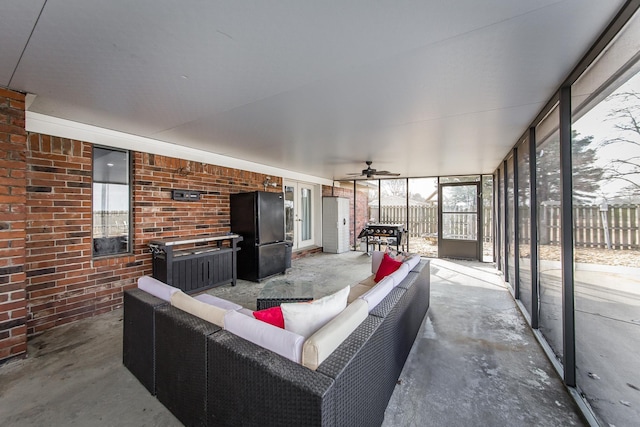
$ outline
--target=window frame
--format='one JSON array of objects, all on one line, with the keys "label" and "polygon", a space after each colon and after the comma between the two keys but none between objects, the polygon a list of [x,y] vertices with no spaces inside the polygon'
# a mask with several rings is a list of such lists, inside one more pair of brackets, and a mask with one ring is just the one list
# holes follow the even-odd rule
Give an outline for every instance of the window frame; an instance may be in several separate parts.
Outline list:
[{"label": "window frame", "polygon": [[[92,170],[91,177],[92,181],[91,186],[91,241],[92,259],[101,259],[131,255],[133,252],[133,240],[132,242],[133,232],[132,222],[133,214],[133,188],[132,184],[133,174],[133,158],[131,150],[117,148],[113,147],[94,144],[92,147],[91,161]],[[128,225],[126,234],[127,242],[127,250],[121,252],[101,254],[96,254],[95,238],[96,240],[95,229],[95,217],[94,202],[95,184],[108,184],[111,182],[99,181],[95,180],[95,148],[126,154],[127,170],[127,180],[128,212],[127,219]]]}]

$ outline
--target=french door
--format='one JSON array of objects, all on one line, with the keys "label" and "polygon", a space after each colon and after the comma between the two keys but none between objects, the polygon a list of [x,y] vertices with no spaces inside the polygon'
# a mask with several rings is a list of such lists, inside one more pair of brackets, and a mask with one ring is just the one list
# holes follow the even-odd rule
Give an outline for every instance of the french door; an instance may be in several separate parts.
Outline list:
[{"label": "french door", "polygon": [[296,182],[290,182],[284,181],[285,207],[285,239],[291,242],[294,250],[310,246],[314,243],[314,188],[312,185]]}]

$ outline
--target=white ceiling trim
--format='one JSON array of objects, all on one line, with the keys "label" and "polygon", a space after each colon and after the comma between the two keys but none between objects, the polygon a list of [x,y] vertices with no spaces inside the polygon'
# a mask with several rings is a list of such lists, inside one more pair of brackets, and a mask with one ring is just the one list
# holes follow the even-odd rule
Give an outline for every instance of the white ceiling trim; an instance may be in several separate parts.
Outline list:
[{"label": "white ceiling trim", "polygon": [[333,181],[331,180],[273,167],[258,163],[252,162],[158,140],[94,126],[33,112],[26,111],[26,131],[93,143],[105,146],[172,157],[253,172],[276,176],[291,180],[332,186]]}]

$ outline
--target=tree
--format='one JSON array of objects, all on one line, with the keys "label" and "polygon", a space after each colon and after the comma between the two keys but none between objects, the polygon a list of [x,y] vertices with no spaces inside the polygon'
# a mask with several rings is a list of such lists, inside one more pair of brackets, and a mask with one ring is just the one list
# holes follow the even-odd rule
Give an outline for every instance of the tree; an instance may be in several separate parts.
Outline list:
[{"label": "tree", "polygon": [[616,144],[620,158],[612,160],[605,170],[605,178],[611,180],[621,180],[627,184],[626,188],[627,192],[637,192],[640,188],[640,93],[632,91],[611,94],[606,101],[618,106],[612,108],[608,115],[609,120],[615,121],[614,127],[620,132],[617,137],[607,139],[602,142],[603,146]]},{"label": "tree", "polygon": [[[593,142],[593,136],[582,136],[573,129],[572,134],[572,162],[573,184],[573,196],[574,202],[585,203],[594,203],[600,188],[600,182],[605,171],[596,164],[596,146]],[[556,137],[552,137],[543,143],[540,150],[537,150],[536,170],[537,176],[537,202],[560,202],[561,198],[560,185],[560,153],[559,140],[556,133]]]},{"label": "tree", "polygon": [[389,196],[406,197],[406,179],[382,179],[380,182],[381,187],[380,188],[381,194],[384,196]]}]

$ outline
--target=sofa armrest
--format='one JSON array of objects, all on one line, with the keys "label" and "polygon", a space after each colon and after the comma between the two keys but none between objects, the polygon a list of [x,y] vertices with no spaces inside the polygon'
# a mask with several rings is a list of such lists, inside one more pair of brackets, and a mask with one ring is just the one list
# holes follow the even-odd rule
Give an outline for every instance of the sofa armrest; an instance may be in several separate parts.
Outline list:
[{"label": "sofa armrest", "polygon": [[235,335],[227,331],[222,331],[208,337],[208,384],[207,421],[208,425],[292,425],[317,426],[336,425],[333,421],[334,411],[334,401],[332,392],[333,380]]},{"label": "sofa armrest", "polygon": [[156,395],[155,372],[155,312],[159,307],[168,306],[169,303],[140,289],[125,290],[123,297],[123,364],[140,382],[152,395]]},{"label": "sofa armrest", "polygon": [[158,309],[156,315],[156,388],[158,400],[166,407],[185,425],[205,425],[206,413],[207,379],[207,337],[218,332],[221,328],[213,324],[172,306],[163,306]]},{"label": "sofa armrest", "polygon": [[342,426],[360,425],[365,426],[381,425],[384,419],[384,412],[395,387],[397,378],[393,369],[390,369],[389,364],[393,364],[393,347],[388,344],[396,332],[385,326],[385,318],[369,315],[356,329],[326,360],[319,365],[316,371],[334,379],[335,383],[333,389],[335,404],[335,425]]}]

